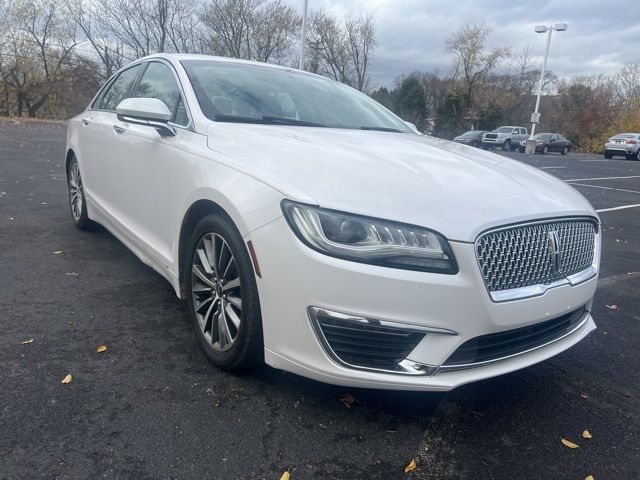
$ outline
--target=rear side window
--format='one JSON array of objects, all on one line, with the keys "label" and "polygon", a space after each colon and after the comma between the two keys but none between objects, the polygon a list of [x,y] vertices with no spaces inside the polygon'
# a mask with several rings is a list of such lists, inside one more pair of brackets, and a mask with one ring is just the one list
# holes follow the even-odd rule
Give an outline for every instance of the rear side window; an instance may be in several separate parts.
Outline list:
[{"label": "rear side window", "polygon": [[180,89],[173,73],[168,65],[158,62],[150,62],[147,68],[133,92],[132,96],[138,98],[155,98],[161,100],[168,108],[172,113],[172,117],[171,121],[180,125],[186,125],[188,122],[188,118],[184,104],[181,97]]},{"label": "rear side window", "polygon": [[141,65],[136,65],[120,73],[118,76],[106,90],[94,108],[102,110],[114,111],[119,103],[127,97],[131,86],[140,71]]}]

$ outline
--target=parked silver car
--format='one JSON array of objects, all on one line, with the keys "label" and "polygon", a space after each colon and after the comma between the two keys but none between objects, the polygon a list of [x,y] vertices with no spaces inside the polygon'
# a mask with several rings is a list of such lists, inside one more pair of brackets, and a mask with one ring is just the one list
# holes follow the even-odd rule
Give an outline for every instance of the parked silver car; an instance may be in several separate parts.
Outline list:
[{"label": "parked silver car", "polygon": [[612,158],[614,156],[624,156],[630,160],[640,160],[640,133],[622,133],[614,136],[608,139],[604,148],[604,157],[608,159]]},{"label": "parked silver car", "polygon": [[502,126],[497,128],[492,132],[484,134],[482,138],[483,147],[488,148],[499,147],[504,151],[508,151],[516,149],[522,140],[526,140],[528,137],[527,129],[523,127],[513,126]]}]

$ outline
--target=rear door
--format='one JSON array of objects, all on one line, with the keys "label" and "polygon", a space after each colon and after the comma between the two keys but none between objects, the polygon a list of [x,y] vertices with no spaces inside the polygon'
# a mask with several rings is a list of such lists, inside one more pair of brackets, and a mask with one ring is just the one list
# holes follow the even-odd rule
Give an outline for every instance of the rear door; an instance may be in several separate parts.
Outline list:
[{"label": "rear door", "polygon": [[132,124],[115,119],[113,126],[119,139],[118,148],[114,156],[114,167],[119,173],[111,185],[112,190],[117,193],[118,198],[115,211],[118,221],[132,234],[145,245],[146,249],[166,265],[171,255],[171,244],[168,233],[168,218],[169,204],[168,191],[169,173],[172,162],[179,162],[180,157],[179,146],[190,133],[189,128],[190,121],[184,102],[181,88],[172,65],[159,59],[146,62],[144,71],[129,95],[133,98],[155,98],[164,102],[172,113],[171,124],[178,133],[174,137],[163,137],[152,127]]},{"label": "rear door", "polygon": [[108,213],[112,213],[115,209],[115,204],[118,200],[117,193],[113,191],[111,187],[119,173],[116,169],[114,152],[118,149],[119,137],[115,132],[113,127],[116,120],[115,108],[119,102],[128,96],[142,68],[139,64],[119,72],[96,100],[90,109],[82,117],[81,151],[79,161],[86,195],[92,203]]}]

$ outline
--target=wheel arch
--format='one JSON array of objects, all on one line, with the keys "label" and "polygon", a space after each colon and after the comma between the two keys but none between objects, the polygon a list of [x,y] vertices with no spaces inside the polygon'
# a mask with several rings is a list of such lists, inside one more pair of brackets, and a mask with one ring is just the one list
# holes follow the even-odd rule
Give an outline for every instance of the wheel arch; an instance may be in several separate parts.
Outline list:
[{"label": "wheel arch", "polygon": [[209,199],[201,199],[194,202],[187,210],[183,218],[180,229],[178,243],[178,266],[180,293],[181,298],[186,298],[186,268],[188,264],[187,257],[189,241],[191,233],[199,221],[208,215],[213,214],[224,216],[237,228],[239,228],[234,221],[224,208],[217,203]]},{"label": "wheel arch", "polygon": [[76,155],[73,149],[72,148],[68,148],[66,153],[65,160],[65,173],[67,173],[69,168],[70,163],[72,158],[76,157]]}]

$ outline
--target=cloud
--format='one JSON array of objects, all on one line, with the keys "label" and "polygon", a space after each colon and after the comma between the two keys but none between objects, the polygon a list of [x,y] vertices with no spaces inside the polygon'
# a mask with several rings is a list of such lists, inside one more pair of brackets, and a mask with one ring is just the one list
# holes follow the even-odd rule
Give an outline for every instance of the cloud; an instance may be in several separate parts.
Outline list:
[{"label": "cloud", "polygon": [[[378,29],[378,43],[371,66],[373,84],[390,86],[397,75],[418,70],[448,73],[451,67],[451,61],[445,47],[445,39],[464,23],[487,23],[495,28],[488,45],[509,45],[516,52],[529,45],[538,62],[542,62],[545,45],[545,35],[534,33],[534,25],[564,22],[569,24],[569,31],[553,33],[548,67],[561,77],[583,74],[612,74],[628,60],[640,58],[637,40],[640,36],[640,23],[637,19],[638,0],[623,0],[604,2],[600,0],[539,0],[533,1],[504,0],[309,0],[309,9],[326,8],[341,16],[360,10],[373,11]],[[301,9],[303,0],[287,0],[288,3]]]}]

